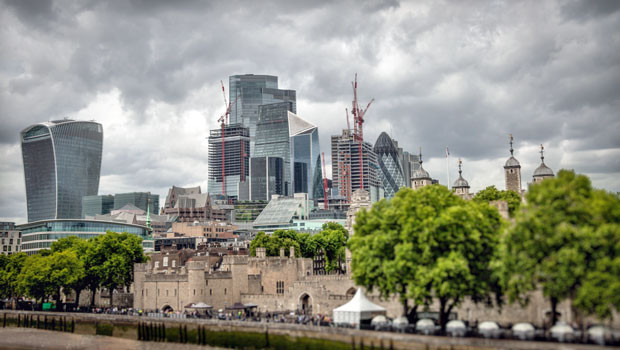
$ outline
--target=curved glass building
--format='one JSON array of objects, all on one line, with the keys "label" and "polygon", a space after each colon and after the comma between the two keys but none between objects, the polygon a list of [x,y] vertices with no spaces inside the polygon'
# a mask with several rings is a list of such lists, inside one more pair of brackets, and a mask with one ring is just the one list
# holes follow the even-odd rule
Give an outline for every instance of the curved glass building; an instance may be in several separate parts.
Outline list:
[{"label": "curved glass building", "polygon": [[71,236],[76,236],[80,238],[86,239],[105,234],[108,230],[120,233],[125,232],[139,236],[143,239],[143,247],[145,252],[154,250],[154,242],[150,234],[150,229],[145,226],[115,222],[95,220],[76,220],[58,219],[56,220],[43,220],[16,226],[22,233],[22,240],[21,251],[30,255],[44,249],[49,249],[52,243],[59,239]]},{"label": "curved glass building", "polygon": [[385,198],[392,198],[401,187],[406,187],[405,176],[404,171],[399,159],[400,159],[398,149],[393,141],[387,133],[382,132],[379,136],[374,146],[374,152],[376,153],[379,167],[379,176],[383,184]]},{"label": "curved glass building", "polygon": [[98,194],[102,154],[103,136],[102,125],[93,121],[78,121],[66,119],[35,124],[25,129],[20,133],[26,189],[28,222],[49,219],[74,218],[80,218],[82,213],[82,197]]}]

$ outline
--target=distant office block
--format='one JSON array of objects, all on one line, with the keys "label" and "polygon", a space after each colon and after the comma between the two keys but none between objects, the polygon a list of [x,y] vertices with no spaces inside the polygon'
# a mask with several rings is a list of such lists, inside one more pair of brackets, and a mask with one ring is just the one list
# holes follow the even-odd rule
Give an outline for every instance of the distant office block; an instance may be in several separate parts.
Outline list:
[{"label": "distant office block", "polygon": [[92,216],[108,214],[114,209],[114,195],[97,195],[95,196],[86,196],[82,197],[82,218],[85,218],[87,216]]},{"label": "distant office block", "polygon": [[273,194],[283,195],[284,185],[284,163],[282,157],[252,157],[250,161],[250,189],[249,189],[251,201],[263,200],[268,201]]},{"label": "distant office block", "polygon": [[333,189],[331,194],[337,198],[343,198],[349,202],[354,191],[361,188],[363,183],[363,188],[370,193],[371,202],[375,202],[384,197],[384,190],[378,173],[379,167],[376,155],[372,148],[371,144],[367,142],[363,142],[361,155],[358,141],[354,140],[353,134],[350,130],[344,129],[341,135],[335,135],[331,137]]},{"label": "distant office block", "polygon": [[293,113],[288,112],[288,122],[290,141],[290,149],[293,180],[293,193],[308,193],[309,199],[314,199],[315,197],[322,196],[322,173],[318,127],[301,118]]},{"label": "distant office block", "polygon": [[292,179],[291,168],[291,155],[289,131],[288,118],[288,114],[292,109],[294,105],[290,102],[283,102],[259,106],[259,119],[256,131],[256,140],[255,151],[251,157],[278,157],[283,159],[283,194],[289,196],[292,192],[291,183]]},{"label": "distant office block", "polygon": [[114,195],[114,204],[113,208],[114,210],[123,208],[126,204],[131,204],[140,209],[146,212],[147,210],[147,204],[149,207],[150,213],[155,214],[159,214],[159,195],[153,194],[149,192],[132,192],[128,193],[120,193]]},{"label": "distant office block", "polygon": [[[221,128],[217,128],[210,131],[210,135],[208,141],[209,146],[208,153],[208,193],[212,196],[223,196],[225,191],[226,197],[234,199],[238,198],[239,183],[245,181],[249,174],[249,158],[251,154],[249,150],[250,144],[249,129],[239,124],[231,124],[225,126],[223,136]],[[225,173],[221,170],[225,167]],[[225,190],[222,189],[224,184]]]},{"label": "distant office block", "polygon": [[230,120],[230,124],[239,124],[249,128],[250,142],[250,147],[249,152],[254,156],[256,132],[259,116],[259,106],[267,104],[282,102],[292,102],[291,112],[296,112],[296,92],[293,90],[284,90],[278,89],[278,76],[245,74],[246,75],[235,75],[229,77],[229,99],[231,103]]},{"label": "distant office block", "polygon": [[[378,173],[384,189],[386,198],[392,198],[400,188],[407,187],[406,179],[397,145],[387,133],[382,132],[375,143],[373,151],[376,153],[379,167]],[[400,151],[402,154],[402,149]]]},{"label": "distant office block", "polygon": [[22,232],[16,228],[14,222],[0,222],[0,254],[5,255],[10,255],[14,253],[20,252],[21,248],[21,238]]},{"label": "distant office block", "polygon": [[35,124],[23,130],[20,134],[26,187],[28,222],[49,219],[74,218],[80,218],[82,214],[82,196],[97,195],[100,175],[103,140],[103,132],[102,125],[93,121],[78,121],[67,119]]}]

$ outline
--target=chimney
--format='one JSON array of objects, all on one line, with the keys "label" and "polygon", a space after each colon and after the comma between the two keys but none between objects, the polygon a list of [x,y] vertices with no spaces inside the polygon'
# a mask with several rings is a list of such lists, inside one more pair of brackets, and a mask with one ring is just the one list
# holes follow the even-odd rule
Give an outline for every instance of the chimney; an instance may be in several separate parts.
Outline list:
[{"label": "chimney", "polygon": [[280,257],[283,258],[285,257],[285,250],[282,246],[280,249]]}]

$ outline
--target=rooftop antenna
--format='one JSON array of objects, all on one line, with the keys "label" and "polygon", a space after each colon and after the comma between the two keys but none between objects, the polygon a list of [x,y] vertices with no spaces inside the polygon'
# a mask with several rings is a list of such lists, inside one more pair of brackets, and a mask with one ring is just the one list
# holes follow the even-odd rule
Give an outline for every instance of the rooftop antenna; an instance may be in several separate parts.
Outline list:
[{"label": "rooftop antenna", "polygon": [[513,136],[512,134],[508,134],[510,135],[510,151],[512,157],[513,155]]},{"label": "rooftop antenna", "polygon": [[540,155],[541,153],[541,162],[544,163],[544,148],[543,144],[539,145],[541,146]]}]

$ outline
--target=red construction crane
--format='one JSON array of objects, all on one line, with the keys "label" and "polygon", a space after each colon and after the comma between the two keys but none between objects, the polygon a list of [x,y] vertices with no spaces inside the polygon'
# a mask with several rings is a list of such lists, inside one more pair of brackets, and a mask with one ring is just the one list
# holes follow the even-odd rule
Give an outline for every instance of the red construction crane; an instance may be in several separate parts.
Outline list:
[{"label": "red construction crane", "polygon": [[363,175],[363,155],[362,151],[363,135],[363,129],[364,117],[370,105],[374,102],[374,98],[367,104],[366,108],[362,110],[359,105],[357,94],[357,74],[356,72],[354,82],[352,82],[353,91],[352,112],[354,120],[354,139],[358,141],[359,147],[359,152],[358,156],[359,160],[360,182],[360,188],[364,190]]},{"label": "red construction crane", "polygon": [[[225,105],[225,113],[217,120],[221,124],[222,152],[222,167],[221,171],[222,175],[222,195],[226,198],[226,178],[225,161],[225,127],[228,123],[228,119],[231,107],[231,103],[228,102],[226,98],[225,88],[222,80],[221,82],[221,87],[223,94]],[[236,98],[235,101],[236,104]]]},{"label": "red construction crane", "polygon": [[347,129],[350,134],[351,129],[350,126],[349,117],[348,110],[346,107],[345,109],[347,124]]},{"label": "red construction crane", "polygon": [[322,170],[323,180],[324,200],[324,209],[327,210],[328,208],[328,199],[327,190],[328,186],[327,179],[325,173],[325,161],[324,152],[322,152]]}]

